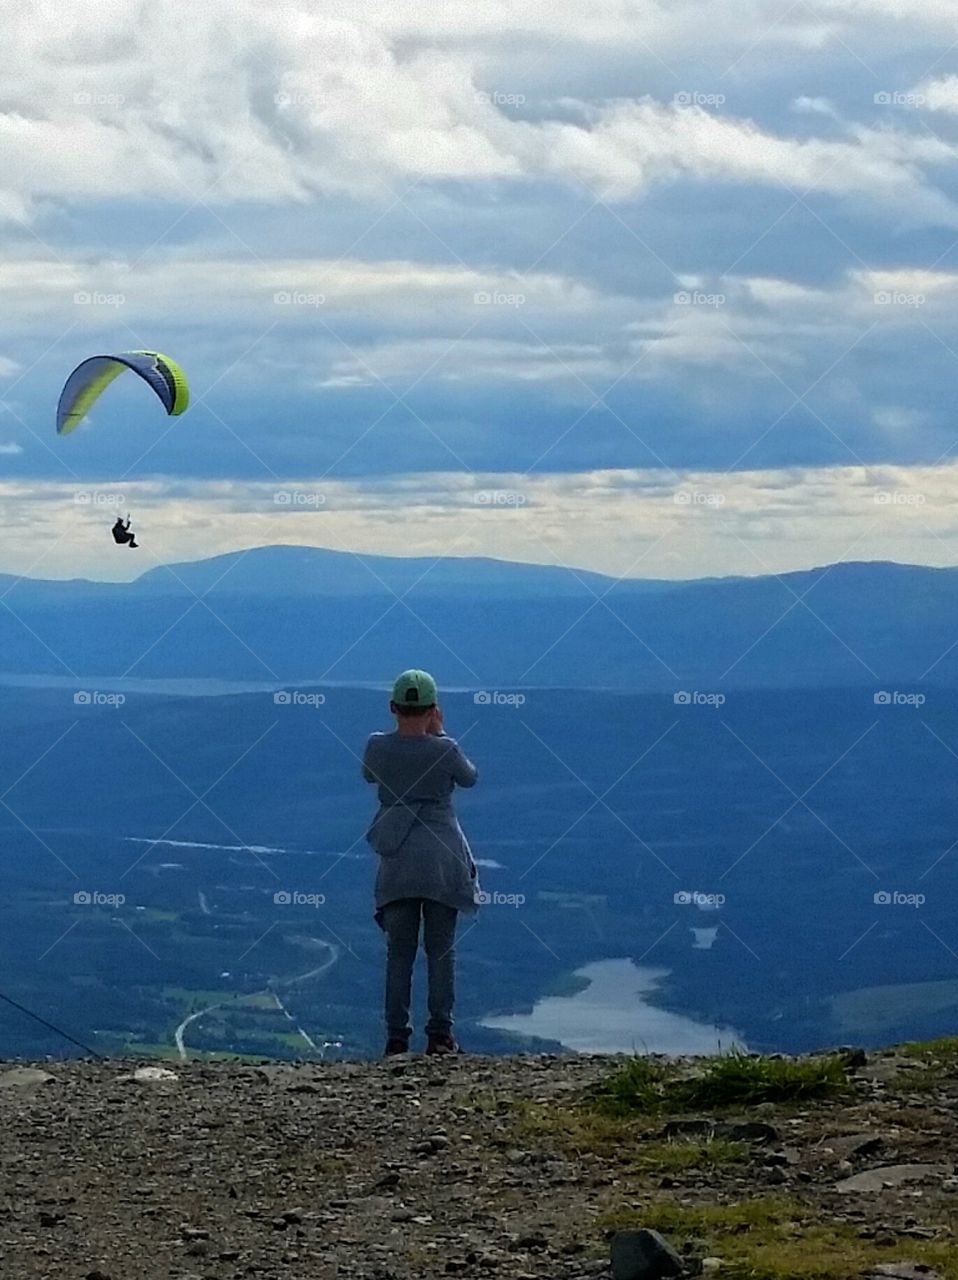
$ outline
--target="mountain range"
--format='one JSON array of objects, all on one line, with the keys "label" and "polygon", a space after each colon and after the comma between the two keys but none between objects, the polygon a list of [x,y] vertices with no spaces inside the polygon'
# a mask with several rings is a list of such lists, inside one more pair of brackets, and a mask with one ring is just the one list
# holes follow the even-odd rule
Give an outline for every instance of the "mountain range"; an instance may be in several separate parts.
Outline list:
[{"label": "mountain range", "polygon": [[369,556],[298,546],[274,546],[150,569],[129,584],[0,577],[0,670],[9,675],[210,679],[270,682],[382,682],[403,665],[432,667],[447,686],[603,688],[650,692],[864,685],[877,689],[927,681],[938,686],[958,684],[958,570],[878,562],[850,562],[779,575],[676,581],[613,578],[576,569],[466,557],[424,558]]}]

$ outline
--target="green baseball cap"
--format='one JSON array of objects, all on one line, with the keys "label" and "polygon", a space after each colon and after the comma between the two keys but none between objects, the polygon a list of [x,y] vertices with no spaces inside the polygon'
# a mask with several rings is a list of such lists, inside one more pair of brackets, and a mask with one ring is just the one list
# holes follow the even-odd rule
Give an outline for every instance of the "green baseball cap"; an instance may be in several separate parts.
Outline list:
[{"label": "green baseball cap", "polygon": [[410,669],[402,673],[395,681],[392,694],[392,701],[399,706],[414,706],[427,707],[436,705],[438,700],[438,692],[435,680],[429,673],[416,669]]}]

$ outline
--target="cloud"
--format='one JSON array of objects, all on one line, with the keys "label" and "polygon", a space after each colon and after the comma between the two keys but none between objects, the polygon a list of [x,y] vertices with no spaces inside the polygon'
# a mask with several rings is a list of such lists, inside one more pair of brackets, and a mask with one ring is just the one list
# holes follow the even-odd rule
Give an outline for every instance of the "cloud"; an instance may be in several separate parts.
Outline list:
[{"label": "cloud", "polygon": [[[790,138],[729,111],[690,109],[646,95],[581,103],[586,120],[517,117],[511,108],[531,106],[526,93],[482,89],[483,76],[500,61],[494,36],[501,23],[515,56],[545,38],[646,50],[683,44],[690,19],[730,13],[727,4],[686,6],[674,19],[654,5],[645,14],[608,0],[591,9],[587,31],[568,7],[537,2],[521,18],[506,4],[485,3],[468,15],[458,6],[446,16],[434,5],[418,20],[376,3],[360,4],[351,19],[325,15],[294,2],[267,12],[250,0],[211,0],[191,16],[188,41],[169,40],[183,13],[178,0],[160,0],[146,8],[119,0],[105,6],[81,0],[67,14],[37,0],[16,7],[5,36],[10,74],[0,117],[4,175],[0,182],[0,212],[22,220],[41,204],[142,198],[199,208],[250,199],[280,205],[310,202],[318,193],[349,192],[369,198],[420,181],[582,183],[606,200],[624,200],[678,178],[788,187],[863,198],[885,210],[906,210],[932,223],[956,225],[956,210],[925,176],[923,168],[954,159],[954,147],[916,132],[861,129],[850,141]],[[810,43],[807,20],[782,21],[768,4],[752,4],[751,14],[771,21],[750,45],[783,39]],[[827,40],[830,28],[815,19],[813,45]]]},{"label": "cloud", "polygon": [[[670,476],[652,469],[602,470],[531,476],[507,472],[407,474],[373,483],[298,477],[260,482],[131,482],[91,485],[0,483],[0,571],[108,577],[132,576],[154,565],[260,545],[292,543],[352,550],[358,554],[475,555],[570,565],[623,576],[676,578],[781,572],[853,557],[950,565],[958,553],[958,521],[953,502],[958,464],[937,467],[799,468],[736,472],[683,471]],[[136,560],[107,548],[108,526],[118,505],[133,510],[144,553]],[[37,564],[38,539],[52,551],[49,558]]]}]

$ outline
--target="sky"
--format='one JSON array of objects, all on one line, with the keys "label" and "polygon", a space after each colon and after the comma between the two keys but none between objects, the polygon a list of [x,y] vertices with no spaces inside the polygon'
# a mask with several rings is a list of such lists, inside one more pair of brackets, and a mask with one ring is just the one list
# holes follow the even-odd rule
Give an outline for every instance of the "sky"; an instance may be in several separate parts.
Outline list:
[{"label": "sky", "polygon": [[[253,4],[250,0],[72,1],[0,0],[6,59],[0,91],[0,570],[34,576],[128,578],[157,564],[268,543],[302,543],[370,553],[492,555],[652,578],[774,572],[849,559],[957,562],[958,372],[958,3],[954,0],[670,0],[669,4],[563,0]],[[186,416],[171,420],[133,374],[114,384],[73,436],[55,437],[56,398],[69,371],[87,355],[139,348],[166,350],[188,370],[194,400]],[[133,511],[141,549],[114,548],[107,531],[116,509]]]}]

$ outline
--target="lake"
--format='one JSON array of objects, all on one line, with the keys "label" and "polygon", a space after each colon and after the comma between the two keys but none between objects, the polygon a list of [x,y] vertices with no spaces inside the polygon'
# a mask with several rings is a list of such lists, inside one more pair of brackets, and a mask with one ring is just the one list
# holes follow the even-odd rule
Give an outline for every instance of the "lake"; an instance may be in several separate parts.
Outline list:
[{"label": "lake", "polygon": [[584,1053],[652,1053],[699,1056],[746,1047],[740,1034],[732,1029],[710,1025],[657,1007],[645,997],[651,997],[669,971],[638,966],[631,959],[611,959],[592,962],[574,972],[588,980],[588,987],[572,996],[542,997],[530,1013],[503,1015],[483,1019],[481,1024],[487,1028],[558,1041],[569,1049]]}]

